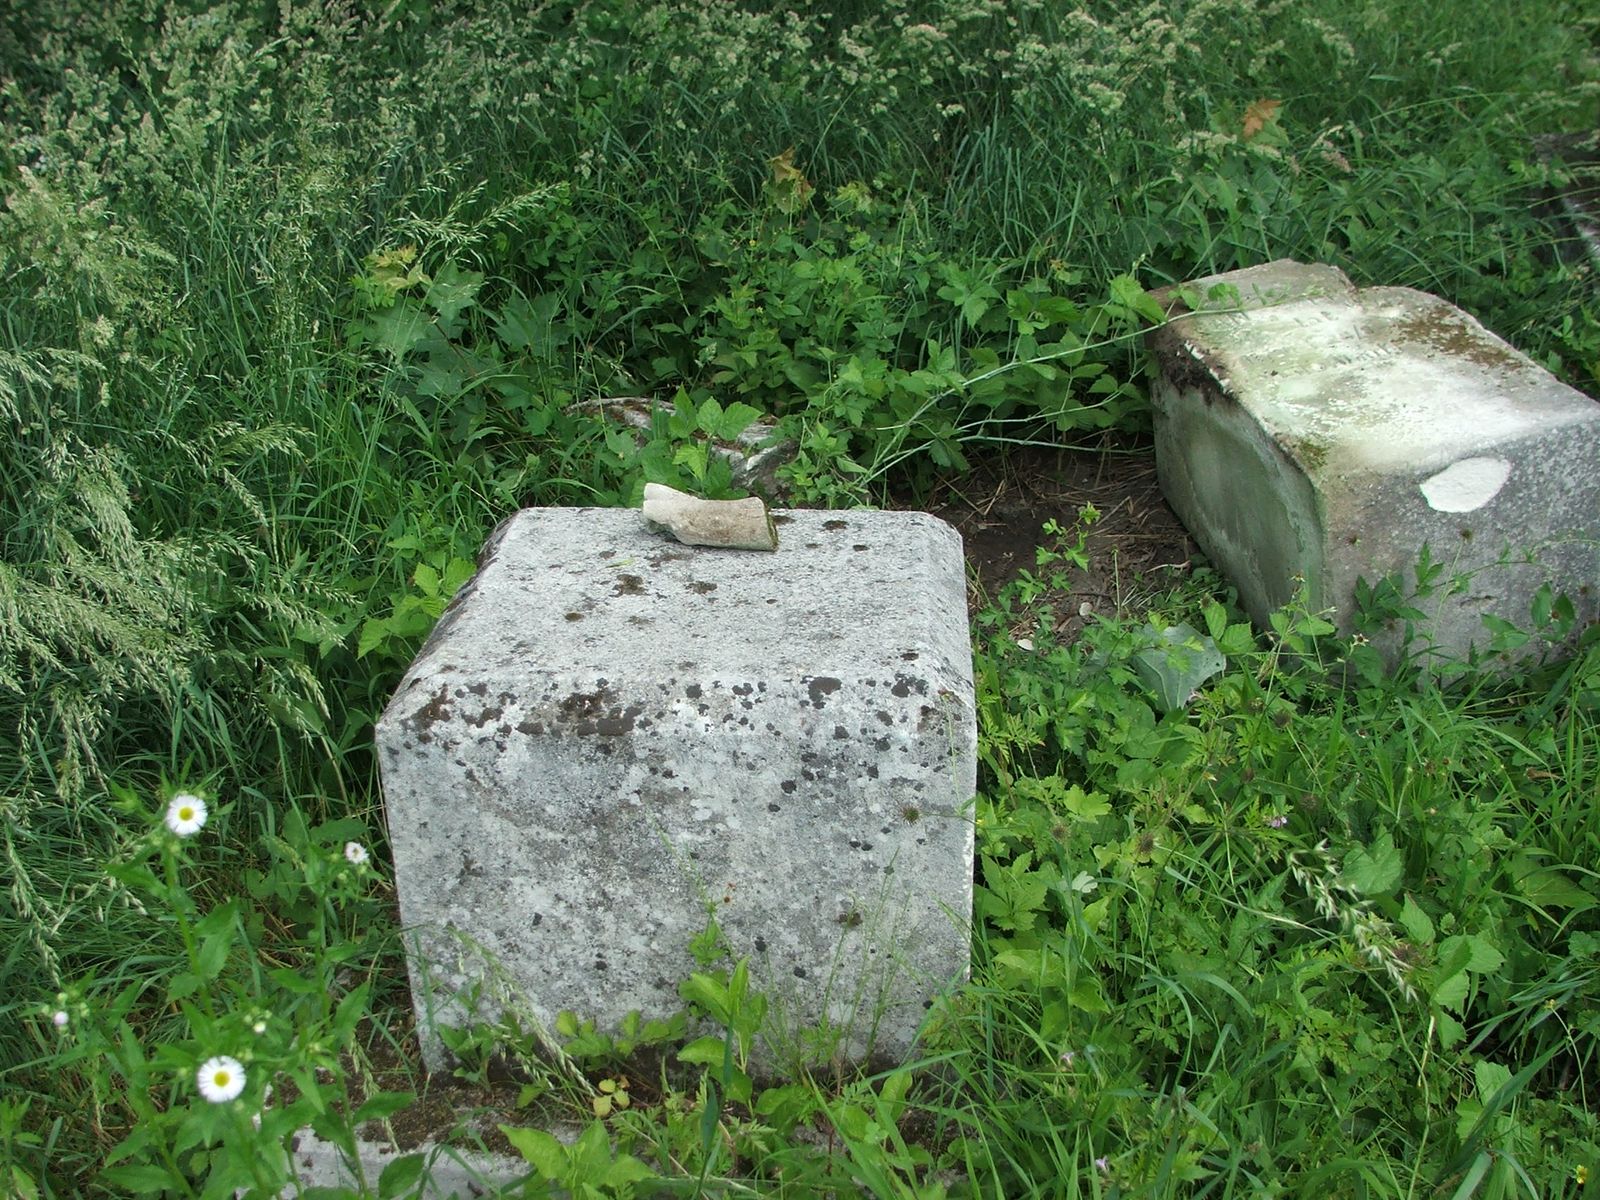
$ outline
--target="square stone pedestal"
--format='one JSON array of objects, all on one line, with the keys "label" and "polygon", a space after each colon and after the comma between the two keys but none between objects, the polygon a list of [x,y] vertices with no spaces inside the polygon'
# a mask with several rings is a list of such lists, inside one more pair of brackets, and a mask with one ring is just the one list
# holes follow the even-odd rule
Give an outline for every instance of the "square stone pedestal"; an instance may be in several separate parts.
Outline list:
[{"label": "square stone pedestal", "polygon": [[[1547,581],[1572,600],[1580,622],[1595,619],[1600,578],[1600,405],[1562,383],[1455,307],[1423,292],[1397,287],[1356,288],[1335,268],[1285,260],[1192,283],[1201,295],[1219,283],[1234,289],[1151,335],[1162,370],[1153,392],[1158,470],[1166,498],[1208,555],[1238,588],[1241,601],[1258,623],[1293,598],[1302,578],[1313,610],[1330,609],[1345,632],[1356,617],[1357,582],[1399,575],[1411,580],[1424,546],[1443,569],[1440,590],[1422,602],[1431,619],[1421,630],[1443,654],[1461,658],[1488,641],[1483,617],[1496,616],[1527,630],[1535,592]],[[1398,650],[1393,636],[1380,649]]]},{"label": "square stone pedestal", "polygon": [[847,1055],[896,1058],[908,1053],[931,997],[965,974],[969,961],[976,725],[960,536],[927,514],[888,512],[779,512],[775,554],[686,547],[646,528],[637,510],[533,508],[514,515],[487,544],[479,573],[447,610],[378,723],[377,743],[402,916],[413,942],[412,981],[429,1066],[445,1061],[434,1029],[523,1004],[548,1025],[564,1009],[613,1030],[631,1009],[656,1018],[682,1010],[676,985],[697,967],[688,946],[714,916],[734,956],[747,958],[775,1013],[765,1059],[781,1066],[799,1030],[826,1022]]}]

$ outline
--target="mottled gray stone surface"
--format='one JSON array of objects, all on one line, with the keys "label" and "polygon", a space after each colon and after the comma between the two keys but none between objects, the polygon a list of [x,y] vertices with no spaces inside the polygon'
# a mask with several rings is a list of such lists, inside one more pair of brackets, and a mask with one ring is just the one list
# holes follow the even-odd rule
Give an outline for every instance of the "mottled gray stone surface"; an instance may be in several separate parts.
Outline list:
[{"label": "mottled gray stone surface", "polygon": [[[417,943],[411,970],[421,1026],[464,1019],[454,994],[478,984],[480,1016],[515,1004],[547,1024],[564,1009],[612,1028],[631,1010],[665,1016],[682,1008],[675,986],[695,967],[688,945],[714,914],[735,956],[746,956],[778,1015],[767,1061],[783,1064],[786,1034],[826,1019],[850,1055],[907,1053],[930,998],[968,968],[976,733],[963,558],[957,533],[924,513],[780,512],[776,554],[690,548],[662,537],[631,510],[527,509],[505,522],[486,547],[479,573],[449,608],[378,722],[377,741],[402,914]],[[443,1062],[437,1039],[424,1037],[430,1067]]]},{"label": "mottled gray stone surface", "polygon": [[298,1184],[281,1192],[282,1200],[292,1200],[314,1189],[353,1189],[365,1184],[365,1195],[379,1195],[378,1185],[384,1170],[406,1154],[420,1155],[425,1163],[421,1184],[401,1194],[418,1200],[474,1200],[481,1197],[515,1193],[512,1187],[532,1174],[528,1165],[507,1155],[467,1150],[429,1143],[404,1153],[385,1143],[356,1138],[360,1172],[354,1171],[342,1151],[307,1128],[296,1135],[292,1160]]},{"label": "mottled gray stone surface", "polygon": [[1304,577],[1313,608],[1331,608],[1342,629],[1352,626],[1357,582],[1402,572],[1409,581],[1423,547],[1466,586],[1425,601],[1434,647],[1456,657],[1487,641],[1482,616],[1492,614],[1527,629],[1534,592],[1548,579],[1574,600],[1580,619],[1594,619],[1600,574],[1600,405],[1562,383],[1464,313],[1436,297],[1404,287],[1355,288],[1336,268],[1284,261],[1195,282],[1193,288],[1232,283],[1239,297],[1214,303],[1243,311],[1204,311],[1183,317],[1152,335],[1163,373],[1153,391],[1159,477],[1168,500],[1258,622],[1294,597],[1297,577]]}]

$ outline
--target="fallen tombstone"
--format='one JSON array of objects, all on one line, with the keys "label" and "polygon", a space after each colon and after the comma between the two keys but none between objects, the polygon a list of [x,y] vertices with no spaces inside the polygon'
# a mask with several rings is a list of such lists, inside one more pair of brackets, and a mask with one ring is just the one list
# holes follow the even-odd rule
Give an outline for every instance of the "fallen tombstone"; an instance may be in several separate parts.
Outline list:
[{"label": "fallen tombstone", "polygon": [[690,548],[649,529],[635,510],[527,509],[507,521],[486,545],[480,571],[454,600],[397,690],[376,729],[384,796],[424,1058],[436,1070],[448,1060],[438,1031],[513,1012],[547,1030],[564,1010],[614,1031],[631,1011],[662,1018],[683,1009],[677,985],[698,968],[694,948],[712,923],[773,1006],[759,1054],[773,1068],[808,1058],[900,1059],[909,1054],[931,999],[968,970],[976,735],[963,558],[958,534],[920,512],[776,513],[777,552]]},{"label": "fallen tombstone", "polygon": [[[1571,600],[1577,624],[1596,619],[1600,569],[1600,408],[1448,303],[1407,287],[1356,287],[1336,268],[1284,260],[1184,285],[1200,310],[1180,315],[1151,335],[1161,374],[1152,391],[1159,477],[1167,500],[1261,625],[1303,585],[1312,611],[1328,610],[1345,633],[1357,625],[1358,581],[1413,576],[1424,550],[1441,568],[1438,587],[1421,597],[1433,650],[1458,659],[1490,645],[1485,617],[1527,630],[1545,583]],[[1399,626],[1374,639],[1391,658],[1401,650]]]}]

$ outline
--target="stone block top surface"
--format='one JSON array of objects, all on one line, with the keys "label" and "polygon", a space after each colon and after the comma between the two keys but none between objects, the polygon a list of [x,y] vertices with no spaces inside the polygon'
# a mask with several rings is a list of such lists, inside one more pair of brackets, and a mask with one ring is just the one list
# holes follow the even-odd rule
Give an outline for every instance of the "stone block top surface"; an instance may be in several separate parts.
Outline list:
[{"label": "stone block top surface", "polygon": [[[772,679],[800,673],[817,680],[934,672],[970,681],[970,650],[963,622],[946,619],[947,593],[929,582],[963,570],[959,535],[941,520],[920,512],[775,512],[781,547],[774,553],[688,547],[647,527],[636,509],[543,508],[522,510],[506,521],[486,545],[472,588],[490,602],[472,604],[464,594],[441,622],[411,670],[412,677],[449,671],[469,662],[475,679],[526,678],[528,670],[615,675],[716,672],[721,676]],[[906,658],[908,647],[927,647],[940,660],[933,664]]]},{"label": "stone block top surface", "polygon": [[[1311,478],[1447,467],[1479,452],[1501,453],[1508,445],[1575,424],[1600,424],[1600,406],[1560,381],[1463,312],[1437,297],[1405,287],[1356,288],[1336,267],[1283,260],[1194,282],[1190,286],[1202,294],[1222,283],[1238,290],[1209,298],[1203,310],[1177,319],[1161,334],[1169,353],[1186,354],[1241,404]],[[1492,487],[1495,472],[1487,468],[1462,486]]]}]

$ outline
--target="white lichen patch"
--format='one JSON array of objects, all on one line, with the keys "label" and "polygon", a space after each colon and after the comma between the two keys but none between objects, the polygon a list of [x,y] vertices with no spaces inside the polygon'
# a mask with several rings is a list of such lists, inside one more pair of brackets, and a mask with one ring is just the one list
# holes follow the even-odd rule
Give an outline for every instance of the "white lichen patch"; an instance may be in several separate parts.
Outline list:
[{"label": "white lichen patch", "polygon": [[1461,460],[1423,481],[1419,486],[1426,501],[1435,511],[1456,513],[1473,511],[1484,506],[1501,490],[1511,474],[1512,464],[1503,458],[1488,456],[1477,456]]}]

